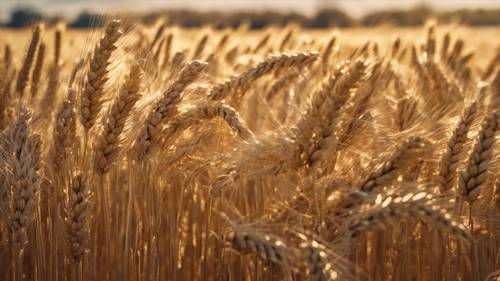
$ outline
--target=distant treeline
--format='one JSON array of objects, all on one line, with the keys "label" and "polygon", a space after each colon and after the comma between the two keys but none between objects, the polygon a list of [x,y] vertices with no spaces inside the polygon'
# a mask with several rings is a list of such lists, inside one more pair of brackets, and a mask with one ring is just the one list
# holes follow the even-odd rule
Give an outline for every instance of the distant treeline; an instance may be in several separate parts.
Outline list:
[{"label": "distant treeline", "polygon": [[[217,28],[237,27],[243,24],[248,24],[251,29],[257,29],[272,25],[282,26],[292,22],[304,27],[309,28],[345,27],[358,26],[372,26],[384,24],[389,24],[399,26],[416,26],[424,24],[427,19],[432,18],[442,23],[448,23],[452,22],[475,26],[500,25],[500,9],[492,10],[485,10],[481,9],[473,10],[466,9],[449,12],[437,12],[427,7],[419,7],[407,10],[389,10],[370,13],[358,19],[352,18],[346,13],[338,9],[323,9],[310,18],[297,13],[255,12],[235,12],[231,13],[190,11],[186,10],[164,11],[146,14],[129,14],[128,16],[140,19],[146,22],[153,22],[160,17],[166,18],[169,24],[187,27],[197,27],[207,25],[211,25]],[[61,17],[47,17],[34,9],[24,8],[12,12],[9,20],[1,25],[9,27],[25,27],[42,20],[50,24],[59,21]],[[80,28],[99,27],[104,22],[98,19],[103,17],[93,13],[83,12],[75,19],[67,24],[71,27]]]}]

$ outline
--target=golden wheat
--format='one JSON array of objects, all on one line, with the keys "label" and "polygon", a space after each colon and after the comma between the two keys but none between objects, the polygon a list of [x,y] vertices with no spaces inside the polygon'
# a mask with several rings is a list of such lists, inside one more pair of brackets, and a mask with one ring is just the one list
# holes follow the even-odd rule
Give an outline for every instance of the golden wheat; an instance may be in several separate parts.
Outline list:
[{"label": "golden wheat", "polygon": [[[33,29],[16,32],[1,29],[0,86],[0,280],[319,280],[454,280],[498,280],[500,264],[500,193],[497,133],[500,86],[499,29],[433,25],[403,29],[389,26],[332,30],[309,30],[293,25],[251,32],[247,26],[221,31],[208,26],[191,30],[169,25],[169,18],[154,23],[138,22],[131,18],[103,19],[105,28],[84,32],[66,28],[63,23],[39,25]],[[464,213],[462,202],[470,203]]]}]

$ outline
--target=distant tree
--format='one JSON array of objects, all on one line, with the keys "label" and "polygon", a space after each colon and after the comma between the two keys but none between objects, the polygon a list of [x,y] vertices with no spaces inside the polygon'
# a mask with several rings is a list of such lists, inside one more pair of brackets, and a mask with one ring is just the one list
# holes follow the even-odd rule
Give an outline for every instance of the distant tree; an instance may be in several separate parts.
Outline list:
[{"label": "distant tree", "polygon": [[460,10],[448,12],[444,12],[439,15],[439,19],[443,22],[458,22],[462,24],[469,25],[477,26],[500,25],[500,9],[492,10],[486,10],[480,9],[474,10],[464,9]]},{"label": "distant tree", "polygon": [[334,26],[340,27],[344,27],[353,26],[354,22],[346,13],[340,10],[332,8],[320,10],[315,17],[309,20],[304,23],[305,27],[314,28],[326,28]]},{"label": "distant tree", "polygon": [[429,17],[433,16],[434,12],[428,7],[424,6],[420,6],[409,10],[390,10],[373,12],[366,15],[361,19],[361,24],[365,26],[374,26],[384,24],[392,24],[398,26],[419,26],[424,24]]},{"label": "distant tree", "polygon": [[42,16],[39,12],[31,8],[19,8],[12,11],[9,22],[5,26],[10,27],[16,28],[29,26],[33,24],[34,23],[41,21],[43,17]]},{"label": "distant tree", "polygon": [[81,13],[80,13],[76,19],[72,22],[71,22],[69,26],[75,28],[94,28],[103,27],[104,25],[104,21],[102,16],[85,11]]}]

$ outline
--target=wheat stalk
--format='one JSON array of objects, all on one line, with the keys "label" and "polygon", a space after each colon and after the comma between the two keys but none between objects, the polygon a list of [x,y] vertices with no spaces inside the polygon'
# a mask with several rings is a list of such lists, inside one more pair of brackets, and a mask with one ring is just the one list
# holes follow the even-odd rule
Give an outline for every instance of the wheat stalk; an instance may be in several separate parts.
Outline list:
[{"label": "wheat stalk", "polygon": [[403,99],[398,102],[397,107],[396,122],[400,131],[404,131],[411,127],[411,126],[415,121],[418,116],[418,112],[417,108],[418,102],[413,98],[409,97]]}]

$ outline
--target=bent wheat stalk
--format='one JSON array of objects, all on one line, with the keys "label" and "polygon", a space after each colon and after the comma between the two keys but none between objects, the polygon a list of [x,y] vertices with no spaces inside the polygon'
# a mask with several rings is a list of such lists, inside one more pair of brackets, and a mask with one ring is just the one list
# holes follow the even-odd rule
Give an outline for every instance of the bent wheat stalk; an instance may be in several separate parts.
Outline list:
[{"label": "bent wheat stalk", "polygon": [[406,219],[412,220],[413,219],[421,220],[435,227],[444,233],[448,233],[461,240],[467,243],[471,243],[471,235],[464,225],[457,221],[452,219],[446,210],[442,209],[438,206],[431,203],[426,203],[425,198],[429,196],[424,192],[413,194],[410,193],[402,197],[390,197],[380,200],[381,204],[363,212],[360,219],[356,219],[350,223],[349,227],[352,237],[358,237],[368,229],[385,224],[395,225],[397,220]]},{"label": "bent wheat stalk", "polygon": [[289,267],[287,259],[284,253],[284,250],[286,246],[283,241],[271,238],[269,235],[261,235],[255,232],[248,232],[235,229],[233,233],[228,238],[233,248],[242,253],[252,253],[257,255],[267,261],[281,266],[286,269]]},{"label": "bent wheat stalk", "polygon": [[270,57],[253,67],[243,73],[228,80],[212,87],[207,98],[213,101],[221,100],[227,98],[230,94],[234,93],[237,95],[230,97],[239,101],[244,96],[245,92],[251,85],[255,81],[265,75],[282,69],[298,66],[305,66],[315,61],[318,56],[318,53],[298,53],[300,54],[274,56]]},{"label": "bent wheat stalk", "polygon": [[165,143],[171,143],[170,139],[175,139],[181,132],[196,124],[201,122],[203,120],[209,120],[217,117],[222,119],[231,129],[239,137],[246,141],[255,142],[255,137],[237,111],[230,106],[222,102],[218,102],[214,103],[210,103],[200,106],[194,108],[182,113],[169,122],[166,128],[162,133],[165,138]]},{"label": "bent wheat stalk", "polygon": [[179,76],[161,96],[148,116],[145,121],[142,129],[134,144],[134,151],[139,159],[144,159],[148,156],[151,146],[157,145],[160,139],[160,133],[163,126],[168,120],[176,114],[177,110],[177,105],[180,101],[185,88],[195,81],[206,68],[207,64],[200,61],[193,61],[183,68]]}]

